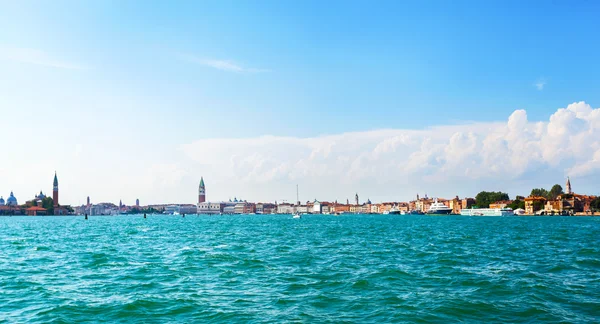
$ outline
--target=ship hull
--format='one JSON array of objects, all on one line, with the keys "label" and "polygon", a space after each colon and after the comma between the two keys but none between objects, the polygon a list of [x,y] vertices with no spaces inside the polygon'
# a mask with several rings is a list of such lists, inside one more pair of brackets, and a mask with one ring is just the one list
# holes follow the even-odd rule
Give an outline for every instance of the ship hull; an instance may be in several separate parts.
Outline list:
[{"label": "ship hull", "polygon": [[427,215],[447,215],[451,214],[452,210],[437,210],[435,211],[429,211],[428,210]]}]

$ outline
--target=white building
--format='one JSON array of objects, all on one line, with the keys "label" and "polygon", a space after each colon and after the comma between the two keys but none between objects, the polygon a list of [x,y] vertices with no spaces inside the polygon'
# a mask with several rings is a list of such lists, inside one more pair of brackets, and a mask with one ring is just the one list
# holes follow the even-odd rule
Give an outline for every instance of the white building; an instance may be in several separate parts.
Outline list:
[{"label": "white building", "polygon": [[322,212],[322,206],[320,202],[315,199],[314,203],[313,204],[312,213],[315,214],[321,214]]},{"label": "white building", "polygon": [[203,202],[198,204],[197,211],[198,214],[219,214],[223,213],[223,211],[226,205],[224,202]]},{"label": "white building", "polygon": [[306,205],[301,205],[296,207],[296,212],[301,213],[308,213],[309,211],[308,206]]},{"label": "white building", "polygon": [[295,207],[288,203],[282,203],[284,204],[279,204],[277,207],[277,213],[280,214],[293,214],[295,211]]}]

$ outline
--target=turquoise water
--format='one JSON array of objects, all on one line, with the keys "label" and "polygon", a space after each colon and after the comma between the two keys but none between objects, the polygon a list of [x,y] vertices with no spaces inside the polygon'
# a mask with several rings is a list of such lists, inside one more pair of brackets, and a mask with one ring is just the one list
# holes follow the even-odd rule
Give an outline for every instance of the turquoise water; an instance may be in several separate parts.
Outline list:
[{"label": "turquoise water", "polygon": [[511,218],[400,216],[306,216],[299,220],[286,216],[188,216],[184,218],[173,216],[148,216],[91,217],[87,221],[80,217],[0,217],[0,321],[74,323],[85,321],[136,322],[353,322],[370,323],[393,322],[599,322],[600,315],[600,218],[568,217],[517,217]]}]

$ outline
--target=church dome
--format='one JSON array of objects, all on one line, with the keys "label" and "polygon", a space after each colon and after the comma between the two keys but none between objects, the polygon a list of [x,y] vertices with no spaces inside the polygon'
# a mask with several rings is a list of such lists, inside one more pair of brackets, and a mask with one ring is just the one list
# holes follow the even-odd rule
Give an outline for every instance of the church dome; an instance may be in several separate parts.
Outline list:
[{"label": "church dome", "polygon": [[5,201],[1,195],[0,197],[0,206],[1,206],[5,205]]},{"label": "church dome", "polygon": [[18,205],[17,200],[13,193],[12,191],[6,202],[6,204],[10,206],[14,206]]}]

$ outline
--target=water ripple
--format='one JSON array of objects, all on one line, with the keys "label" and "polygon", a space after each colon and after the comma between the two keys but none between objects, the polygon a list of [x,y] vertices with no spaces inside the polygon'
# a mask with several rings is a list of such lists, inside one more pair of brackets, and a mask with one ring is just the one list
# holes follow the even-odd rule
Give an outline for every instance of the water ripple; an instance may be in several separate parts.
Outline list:
[{"label": "water ripple", "polygon": [[80,217],[0,217],[0,322],[157,322],[320,322],[343,323],[420,322],[597,322],[600,317],[600,222],[594,218],[557,217],[503,218],[402,216],[308,216],[296,221],[287,216],[185,217],[149,216],[91,217],[87,222]]}]

